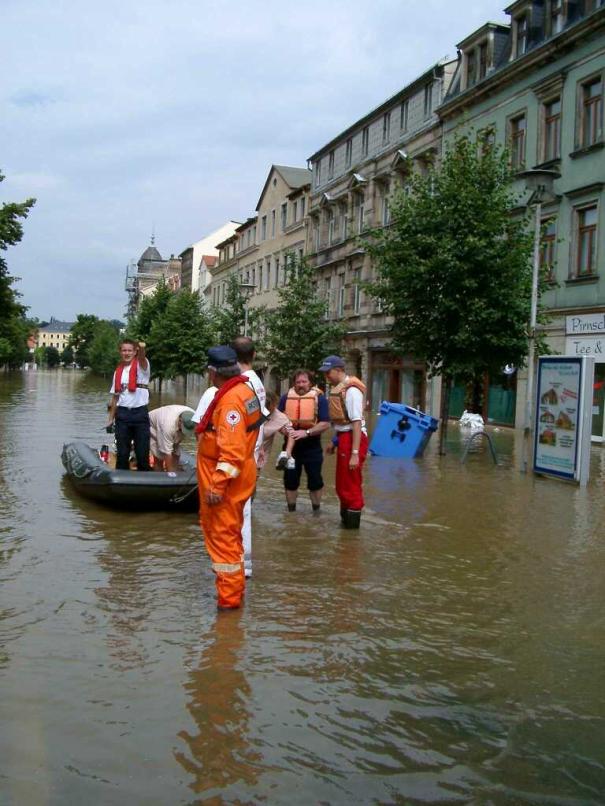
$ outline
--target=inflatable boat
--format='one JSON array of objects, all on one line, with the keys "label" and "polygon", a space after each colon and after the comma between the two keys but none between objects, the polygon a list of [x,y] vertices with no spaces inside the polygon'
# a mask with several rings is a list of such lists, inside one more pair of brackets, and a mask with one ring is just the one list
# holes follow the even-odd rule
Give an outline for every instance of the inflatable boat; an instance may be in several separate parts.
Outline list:
[{"label": "inflatable boat", "polygon": [[179,471],[174,473],[158,472],[140,472],[129,470],[116,470],[101,459],[97,451],[84,442],[74,441],[63,446],[61,458],[70,482],[79,493],[88,498],[105,504],[121,508],[148,510],[162,509],[166,510],[195,511],[199,508],[195,459],[190,455],[182,451]]}]

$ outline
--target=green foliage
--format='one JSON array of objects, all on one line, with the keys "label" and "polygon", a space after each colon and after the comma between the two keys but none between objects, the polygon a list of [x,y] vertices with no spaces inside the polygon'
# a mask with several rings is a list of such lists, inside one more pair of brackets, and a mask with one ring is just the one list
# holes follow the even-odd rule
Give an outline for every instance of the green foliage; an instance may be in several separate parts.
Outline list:
[{"label": "green foliage", "polygon": [[166,283],[162,276],[154,291],[150,296],[142,298],[139,307],[135,316],[129,320],[126,335],[130,338],[145,341],[147,344],[154,323],[163,316],[173,296]]},{"label": "green foliage", "polygon": [[[220,306],[211,307],[210,315],[215,336],[215,344],[230,344],[237,336],[244,335],[246,323],[246,310],[248,298],[236,274],[232,274],[227,281],[224,304]],[[248,309],[248,333],[254,332],[258,322],[263,318],[264,308]]]},{"label": "green foliage", "polygon": [[338,351],[346,331],[343,325],[325,320],[325,301],[317,297],[314,273],[304,259],[295,259],[290,255],[288,283],[278,290],[279,304],[277,308],[264,314],[264,322],[266,345],[264,354],[270,364],[274,366],[282,376],[287,376],[299,366],[315,371],[325,356]]},{"label": "green foliage", "polygon": [[80,367],[91,366],[89,353],[99,320],[97,316],[88,314],[79,314],[71,330],[68,344],[75,352],[75,359]]},{"label": "green foliage", "polygon": [[527,231],[525,222],[512,214],[515,205],[506,153],[494,147],[481,150],[470,137],[459,137],[447,151],[440,169],[414,178],[408,193],[397,192],[392,202],[392,222],[390,227],[372,232],[366,246],[375,263],[376,279],[368,288],[371,294],[382,301],[385,311],[393,316],[392,337],[395,350],[424,359],[433,373],[470,380],[486,371],[499,372],[506,363],[523,366],[527,355],[529,314],[530,310],[532,237]]},{"label": "green foliage", "polygon": [[88,349],[88,364],[93,371],[98,374],[105,375],[112,374],[120,361],[119,348],[119,336],[118,332],[113,324],[105,320],[101,320],[96,323],[91,343]]},{"label": "green foliage", "polygon": [[213,342],[213,331],[211,319],[201,310],[198,293],[184,290],[172,295],[163,314],[155,319],[146,342],[153,378],[172,378],[202,371],[206,364],[206,352]]},{"label": "green foliage", "polygon": [[75,359],[73,349],[67,345],[61,353],[61,360],[65,366],[74,363]]},{"label": "green foliage", "polygon": [[[8,267],[4,258],[0,255],[0,366],[5,365],[12,367],[19,366],[27,355],[26,341],[28,334],[28,324],[25,317],[26,309],[19,301],[20,294],[12,287],[15,280],[8,272]],[[3,203],[0,207],[0,251],[4,252],[11,246],[21,241],[23,234],[21,219],[25,219],[36,200],[31,198],[22,203]],[[0,172],[0,183],[5,179]]]},{"label": "green foliage", "polygon": [[61,360],[59,352],[57,348],[52,346],[45,347],[44,360],[45,365],[49,368],[54,368],[59,366]]}]

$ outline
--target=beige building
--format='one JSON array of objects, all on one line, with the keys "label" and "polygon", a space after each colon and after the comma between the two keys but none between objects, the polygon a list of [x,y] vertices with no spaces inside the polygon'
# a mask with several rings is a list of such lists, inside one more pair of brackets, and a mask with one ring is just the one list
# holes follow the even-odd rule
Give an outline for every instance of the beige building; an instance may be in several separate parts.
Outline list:
[{"label": "beige building", "polygon": [[427,380],[424,364],[412,356],[396,357],[389,352],[389,319],[382,311],[380,305],[363,291],[362,285],[373,278],[372,265],[363,248],[363,234],[370,228],[388,225],[390,218],[389,202],[395,188],[405,187],[414,172],[424,172],[440,157],[442,145],[441,125],[434,110],[443,102],[457,63],[444,61],[436,64],[410,84],[329,142],[309,158],[313,175],[307,245],[309,260],[316,267],[319,287],[326,300],[326,317],[346,322],[348,332],[344,348],[349,370],[360,376],[368,385],[371,408],[378,409],[381,400],[400,401],[432,413],[438,412],[439,389]]},{"label": "beige building", "polygon": [[224,303],[228,278],[234,273],[249,295],[249,307],[275,307],[278,300],[278,289],[286,283],[288,255],[292,254],[297,257],[304,255],[306,239],[306,216],[311,177],[311,173],[307,168],[273,165],[269,172],[256,207],[256,214],[238,227],[232,236],[218,244],[219,254],[218,263],[209,269],[213,280],[205,291],[210,305],[219,306]]},{"label": "beige building", "polygon": [[36,347],[54,347],[61,353],[67,346],[72,328],[74,323],[70,322],[65,322],[57,320],[53,316],[48,324],[39,328],[37,332]]}]

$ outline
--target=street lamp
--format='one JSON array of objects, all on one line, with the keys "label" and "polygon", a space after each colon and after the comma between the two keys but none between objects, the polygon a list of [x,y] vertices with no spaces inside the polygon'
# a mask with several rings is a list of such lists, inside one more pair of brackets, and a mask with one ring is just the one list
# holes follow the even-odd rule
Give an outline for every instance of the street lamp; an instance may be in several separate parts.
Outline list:
[{"label": "street lamp", "polygon": [[519,174],[520,178],[524,179],[530,195],[526,203],[527,208],[534,207],[534,237],[530,321],[528,339],[527,381],[524,432],[523,471],[527,473],[529,456],[529,445],[532,428],[533,395],[535,368],[535,351],[537,316],[539,274],[540,268],[541,234],[541,224],[542,204],[556,198],[553,189],[554,181],[560,177],[560,173],[552,170],[538,168],[525,171]]},{"label": "street lamp", "polygon": [[239,287],[242,291],[246,298],[245,303],[244,310],[245,314],[244,327],[244,336],[247,336],[248,324],[248,303],[249,299],[256,287],[256,285],[252,283],[248,283],[240,282]]}]

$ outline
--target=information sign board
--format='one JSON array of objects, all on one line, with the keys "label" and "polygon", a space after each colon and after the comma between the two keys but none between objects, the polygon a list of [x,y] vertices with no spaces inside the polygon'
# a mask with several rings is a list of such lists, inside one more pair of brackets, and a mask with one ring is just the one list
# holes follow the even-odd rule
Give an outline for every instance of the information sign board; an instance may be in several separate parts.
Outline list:
[{"label": "information sign board", "polygon": [[586,484],[588,479],[592,407],[592,388],[594,376],[594,359],[584,356],[548,356],[539,358],[535,412],[534,445],[534,472],[558,477]]}]

